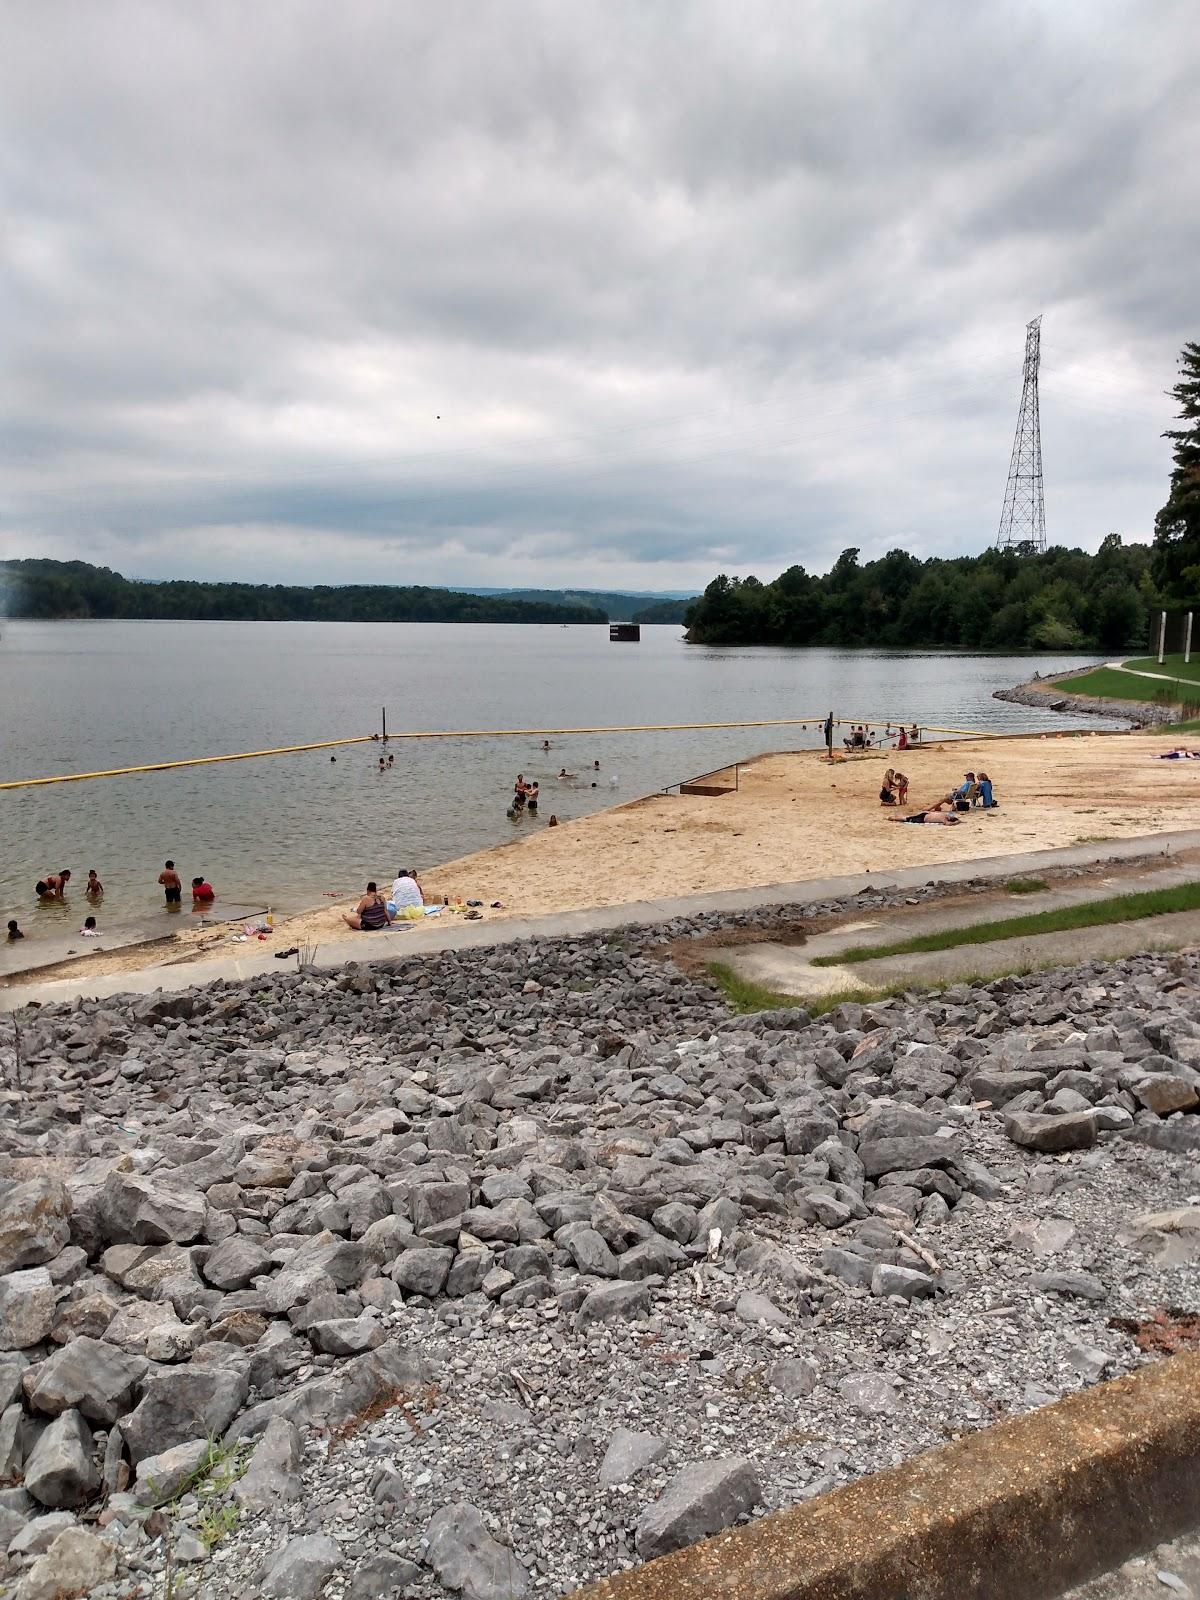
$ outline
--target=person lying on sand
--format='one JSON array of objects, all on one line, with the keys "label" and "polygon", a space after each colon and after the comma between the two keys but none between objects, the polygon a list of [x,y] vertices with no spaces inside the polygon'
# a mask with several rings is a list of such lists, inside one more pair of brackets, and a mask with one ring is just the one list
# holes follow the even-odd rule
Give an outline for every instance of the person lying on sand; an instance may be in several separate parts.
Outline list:
[{"label": "person lying on sand", "polygon": [[923,812],[919,812],[906,817],[891,817],[886,820],[895,823],[904,823],[950,825],[958,825],[962,822],[959,816],[941,811],[935,807]]},{"label": "person lying on sand", "polygon": [[349,927],[358,931],[371,931],[386,927],[391,921],[387,903],[379,893],[376,881],[372,880],[367,883],[366,891],[352,913],[342,913],[343,919]]}]

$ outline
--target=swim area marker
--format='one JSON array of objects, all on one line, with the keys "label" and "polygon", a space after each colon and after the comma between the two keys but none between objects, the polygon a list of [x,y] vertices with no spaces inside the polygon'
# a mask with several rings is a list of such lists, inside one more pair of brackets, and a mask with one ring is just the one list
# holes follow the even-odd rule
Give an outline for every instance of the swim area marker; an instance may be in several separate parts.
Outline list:
[{"label": "swim area marker", "polygon": [[[0,782],[0,791],[170,770],[313,751],[363,743],[388,744],[402,740],[571,736],[595,736],[628,733],[719,730],[795,726],[823,728],[824,715],[781,719],[591,727],[394,731],[381,740],[378,734],[351,737],[283,747],[138,765],[114,769]],[[921,733],[947,734],[978,739],[1004,738],[1010,735],[920,725]],[[834,718],[835,726],[880,727],[879,720]]]}]

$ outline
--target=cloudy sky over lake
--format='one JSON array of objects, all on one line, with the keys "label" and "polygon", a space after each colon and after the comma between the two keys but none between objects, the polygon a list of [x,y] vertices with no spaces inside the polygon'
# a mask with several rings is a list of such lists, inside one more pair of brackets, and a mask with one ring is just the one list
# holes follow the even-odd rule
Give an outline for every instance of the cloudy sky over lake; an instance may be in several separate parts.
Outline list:
[{"label": "cloudy sky over lake", "polygon": [[1195,0],[1046,0],[676,3],[636,0],[397,3],[4,0],[0,8],[0,554],[84,557],[136,575],[685,589],[723,571],[771,577],[795,560],[822,571],[843,548],[974,554],[995,538],[1017,409],[1025,321],[1043,313],[1042,408],[1049,538],[1093,548],[1110,529],[1145,540],[1167,489],[1169,400],[1180,345],[1200,336],[1200,26]]}]

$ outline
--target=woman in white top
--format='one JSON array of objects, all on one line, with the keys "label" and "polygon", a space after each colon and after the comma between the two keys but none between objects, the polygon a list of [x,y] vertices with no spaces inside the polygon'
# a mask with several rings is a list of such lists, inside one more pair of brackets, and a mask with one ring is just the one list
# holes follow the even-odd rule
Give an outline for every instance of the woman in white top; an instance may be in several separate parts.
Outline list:
[{"label": "woman in white top", "polygon": [[406,869],[401,869],[393,883],[390,898],[398,912],[407,907],[423,907],[423,894],[413,871]]}]

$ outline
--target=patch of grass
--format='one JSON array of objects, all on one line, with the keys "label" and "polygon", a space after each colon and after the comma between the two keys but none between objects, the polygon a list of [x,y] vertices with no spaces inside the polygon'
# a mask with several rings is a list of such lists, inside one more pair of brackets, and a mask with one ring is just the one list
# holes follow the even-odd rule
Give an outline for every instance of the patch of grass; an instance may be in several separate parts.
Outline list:
[{"label": "patch of grass", "polygon": [[708,963],[707,970],[715,985],[722,993],[733,1011],[741,1014],[765,1010],[802,1007],[811,1010],[811,1003],[798,997],[771,990],[741,977],[726,964],[718,962]]},{"label": "patch of grass", "polygon": [[1007,881],[1003,886],[1006,892],[1012,895],[1025,895],[1045,891],[1050,887],[1046,881],[1034,878],[1016,878]]},{"label": "patch of grass", "polygon": [[947,929],[886,944],[856,946],[838,954],[813,958],[812,966],[837,966],[898,955],[937,952],[969,945],[977,945],[1041,934],[1063,932],[1119,922],[1133,921],[1178,912],[1200,909],[1200,881],[1171,888],[1124,895],[993,922]]},{"label": "patch of grass", "polygon": [[1079,695],[1097,698],[1137,701],[1143,703],[1154,702],[1156,689],[1168,688],[1169,686],[1151,679],[1141,678],[1114,668],[1100,667],[1088,673],[1060,681],[1044,680],[1041,686],[1060,691],[1065,695]]},{"label": "patch of grass", "polygon": [[1182,653],[1165,655],[1162,665],[1153,657],[1132,659],[1124,662],[1123,666],[1132,671],[1162,674],[1190,684],[1200,684],[1200,660],[1195,659],[1188,663],[1184,662]]}]

